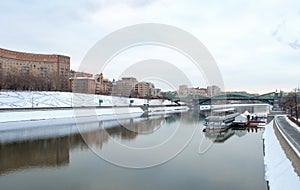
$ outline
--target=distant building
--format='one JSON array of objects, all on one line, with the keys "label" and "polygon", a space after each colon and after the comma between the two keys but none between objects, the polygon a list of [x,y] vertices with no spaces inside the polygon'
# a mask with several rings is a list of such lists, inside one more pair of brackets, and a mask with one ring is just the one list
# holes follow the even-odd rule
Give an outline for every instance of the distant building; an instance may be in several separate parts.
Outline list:
[{"label": "distant building", "polygon": [[178,94],[181,95],[188,95],[188,85],[180,85],[179,88]]},{"label": "distant building", "polygon": [[150,97],[151,95],[151,89],[154,89],[154,84],[149,82],[140,82],[136,84],[135,87],[135,91],[138,97]]},{"label": "distant building", "polygon": [[73,80],[72,87],[72,91],[75,93],[82,93],[95,94],[96,84],[95,80],[94,78],[82,77],[78,77],[74,79]]},{"label": "distant building", "polygon": [[207,96],[207,89],[206,88],[202,88],[196,87],[198,88],[189,88],[188,90],[188,94],[194,95]]},{"label": "distant building", "polygon": [[77,72],[73,70],[71,70],[70,73],[70,78],[82,77],[86,77],[91,78],[93,77],[93,74],[89,73],[81,72]]},{"label": "distant building", "polygon": [[55,55],[26,53],[22,52],[13,51],[0,48],[0,88],[4,89],[25,90],[48,90],[69,91],[70,61],[70,57],[62,55]]},{"label": "distant building", "polygon": [[94,93],[99,94],[107,95],[111,93],[112,88],[112,84],[108,79],[104,79],[103,75],[102,73],[95,75],[96,85],[96,92]]},{"label": "distant building", "polygon": [[188,86],[186,85],[181,85],[179,86],[178,95],[188,96],[186,95],[194,95],[207,96],[207,89],[205,88],[198,88],[200,87],[194,88],[188,88]]},{"label": "distant building", "polygon": [[112,88],[112,82],[107,79],[103,79],[102,90],[102,94],[107,95],[111,94]]},{"label": "distant building", "polygon": [[73,92],[74,85],[73,84],[74,79],[79,78],[83,78],[81,77],[86,78],[92,78],[93,76],[94,75],[90,73],[80,72],[79,72],[72,70],[70,72],[70,77],[69,81],[70,85],[70,92]]},{"label": "distant building", "polygon": [[135,89],[135,85],[139,82],[135,79],[137,78],[129,77],[124,77],[120,80],[116,81],[115,85],[113,87],[112,91],[112,95],[118,96],[122,96],[129,97]]},{"label": "distant building", "polygon": [[97,94],[102,94],[103,88],[103,75],[101,72],[99,75],[98,73],[95,77],[95,81],[96,83],[95,92]]},{"label": "distant building", "polygon": [[157,88],[153,88],[151,89],[150,90],[150,96],[154,98],[161,98],[162,97],[161,90],[162,89]]},{"label": "distant building", "polygon": [[213,96],[221,93],[221,91],[220,87],[219,87],[215,85],[211,85],[213,86],[208,86],[207,89],[207,95],[209,96]]}]

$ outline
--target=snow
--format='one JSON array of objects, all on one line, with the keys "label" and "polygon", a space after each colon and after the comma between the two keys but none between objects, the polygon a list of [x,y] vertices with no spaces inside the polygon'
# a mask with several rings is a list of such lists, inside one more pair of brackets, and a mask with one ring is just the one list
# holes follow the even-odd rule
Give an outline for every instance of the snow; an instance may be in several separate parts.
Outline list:
[{"label": "snow", "polygon": [[[144,112],[141,107],[129,107],[130,103],[134,106],[139,106],[147,104],[151,105],[162,106],[153,108],[149,106],[149,111],[150,115],[182,112],[188,110],[188,106],[176,106],[166,107],[163,105],[170,105],[175,104],[170,101],[158,99],[151,100],[143,99],[120,97],[108,96],[89,94],[84,94],[65,92],[35,92],[23,91],[21,92],[0,92],[0,108],[4,108],[9,109],[0,111],[0,131],[19,129],[23,129],[26,127],[18,123],[18,125],[10,125],[9,123],[25,122],[32,121],[54,120],[71,119],[81,120],[85,117],[94,117],[101,121],[108,120],[126,118],[132,118],[141,116]],[[46,108],[53,107],[51,108],[65,107],[60,109],[41,109],[37,110],[31,109],[24,110],[10,109],[11,108],[39,108]],[[113,106],[111,107],[106,107],[94,108],[99,105],[99,99],[102,100],[101,106]],[[91,108],[83,108],[86,106],[91,106]],[[74,109],[72,107],[81,107]]]},{"label": "snow", "polygon": [[239,114],[237,117],[236,116],[234,121],[237,122],[246,122],[247,121],[247,117],[243,114]]},{"label": "snow", "polygon": [[273,120],[265,128],[264,134],[263,134],[265,150],[265,155],[264,159],[265,167],[266,174],[265,175],[266,180],[269,181],[270,190],[281,190],[283,189],[288,190],[292,190],[296,189],[300,187],[300,180],[298,176],[295,172],[291,162],[286,156],[283,149],[282,149],[280,144],[275,135],[273,127]]},{"label": "snow", "polygon": [[127,106],[130,104],[130,100],[134,100],[133,101],[132,105],[142,105],[146,104],[153,105],[170,105],[175,103],[167,100],[155,99],[151,100],[143,99],[131,98],[110,96],[89,94],[85,94],[65,92],[51,92],[43,91],[39,92],[35,91],[0,91],[0,108],[21,108],[44,107],[66,107],[95,106],[99,106],[99,100],[103,100],[103,103],[101,103],[101,106]]},{"label": "snow", "polygon": [[249,111],[247,110],[242,114],[246,115],[244,116],[251,115]]},{"label": "snow", "polygon": [[114,115],[131,114],[136,113],[140,113],[141,116],[144,113],[142,109],[138,107],[134,107],[128,108],[125,107],[121,108],[108,108],[100,109],[83,109],[75,110],[71,109],[61,110],[52,110],[22,111],[16,111],[0,112],[0,123],[10,122],[21,121],[33,121],[37,120],[58,119],[65,118],[86,117],[95,116]]},{"label": "snow", "polygon": [[155,115],[162,114],[175,113],[179,113],[188,111],[189,108],[186,106],[174,106],[172,107],[149,107],[148,110],[148,115]]},{"label": "snow", "polygon": [[293,127],[300,132],[300,127],[289,119],[287,118],[289,117],[285,117],[286,121]]}]

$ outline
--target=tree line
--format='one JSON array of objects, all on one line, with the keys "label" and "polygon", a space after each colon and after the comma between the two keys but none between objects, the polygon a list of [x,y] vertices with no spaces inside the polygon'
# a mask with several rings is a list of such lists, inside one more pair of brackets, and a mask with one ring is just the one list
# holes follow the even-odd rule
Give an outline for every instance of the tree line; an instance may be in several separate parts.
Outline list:
[{"label": "tree line", "polygon": [[21,73],[23,74],[17,73],[8,73],[8,74],[4,76],[0,76],[1,81],[0,82],[0,90],[27,90],[48,91],[53,91],[58,90],[58,80],[57,76],[52,73],[48,73],[42,76],[37,76],[30,73]]}]

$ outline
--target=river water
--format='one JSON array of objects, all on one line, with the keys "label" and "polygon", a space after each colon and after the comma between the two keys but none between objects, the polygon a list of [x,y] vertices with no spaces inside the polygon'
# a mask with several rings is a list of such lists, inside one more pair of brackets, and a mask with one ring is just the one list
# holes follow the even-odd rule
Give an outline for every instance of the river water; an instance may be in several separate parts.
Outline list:
[{"label": "river water", "polygon": [[[31,139],[14,142],[3,142],[0,146],[0,190],[26,189],[31,190],[70,189],[74,190],[79,189],[91,190],[108,189],[126,189],[130,190],[141,189],[179,189],[199,189],[210,190],[214,189],[243,190],[263,190],[267,188],[264,178],[263,145],[262,136],[263,128],[251,128],[245,130],[209,131],[203,132],[203,117],[196,113],[189,112],[181,114],[162,115],[107,123],[99,122],[84,123],[85,130],[81,134],[73,133],[39,138],[35,137]],[[140,154],[135,151],[123,152],[116,146],[116,142],[124,146],[136,150],[144,150],[144,154]],[[170,144],[157,151],[148,148],[163,146],[163,144]],[[104,130],[102,125],[109,125]]]}]

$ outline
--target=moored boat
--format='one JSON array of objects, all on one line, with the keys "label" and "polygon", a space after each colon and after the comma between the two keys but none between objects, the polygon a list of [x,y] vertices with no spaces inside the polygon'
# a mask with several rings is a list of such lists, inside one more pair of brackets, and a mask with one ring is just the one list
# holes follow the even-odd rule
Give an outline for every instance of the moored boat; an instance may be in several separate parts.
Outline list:
[{"label": "moored boat", "polygon": [[238,115],[240,115],[240,114],[236,112],[232,109],[224,109],[220,110],[214,110],[214,115],[206,117],[204,121],[204,126],[205,124],[206,128],[219,129],[224,129],[229,127]]}]

